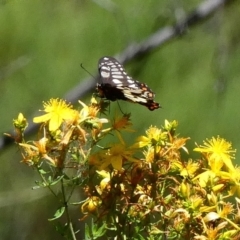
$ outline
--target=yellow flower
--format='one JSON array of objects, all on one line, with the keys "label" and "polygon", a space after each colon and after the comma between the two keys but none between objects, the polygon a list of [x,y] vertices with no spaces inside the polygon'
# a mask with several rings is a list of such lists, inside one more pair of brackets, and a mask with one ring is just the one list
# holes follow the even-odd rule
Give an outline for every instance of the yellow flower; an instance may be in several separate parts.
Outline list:
[{"label": "yellow flower", "polygon": [[179,150],[177,149],[182,149],[187,153],[188,153],[188,149],[185,147],[186,141],[190,139],[191,138],[174,138],[172,144],[171,148],[174,149]]},{"label": "yellow flower", "polygon": [[167,138],[167,132],[162,132],[162,130],[157,128],[158,127],[152,127],[152,126],[146,131],[146,135],[148,136],[141,136],[137,139],[137,143],[134,144],[133,147],[140,148],[147,146],[157,146],[162,145]]},{"label": "yellow flower", "polygon": [[32,145],[23,143],[19,143],[20,147],[24,150],[24,153],[22,153],[23,157],[23,158],[22,162],[27,163],[29,165],[33,165],[34,163],[38,163],[40,159],[41,158],[37,147]]},{"label": "yellow flower", "polygon": [[27,128],[28,124],[27,120],[26,119],[21,112],[20,114],[19,112],[18,118],[13,120],[13,124],[15,128],[20,129],[22,131],[23,131]]},{"label": "yellow flower", "polygon": [[87,106],[86,104],[79,100],[79,102],[82,106],[83,107],[79,115],[80,115],[80,119],[79,123],[85,122],[85,126],[91,127],[93,131],[92,134],[94,139],[96,139],[96,137],[100,131],[103,123],[107,123],[108,121],[108,119],[102,118],[97,118],[97,115],[100,109],[100,107],[97,103],[94,97],[91,100],[90,106]]},{"label": "yellow flower", "polygon": [[230,183],[230,189],[229,193],[232,195],[236,194],[239,198],[240,194],[240,167],[238,167],[236,168],[232,171],[232,170],[229,172],[224,172],[224,174],[222,174],[222,178],[226,181]]},{"label": "yellow flower", "polygon": [[182,162],[178,160],[174,160],[171,165],[173,169],[177,169],[182,177],[188,177],[192,178],[194,177],[197,170],[199,169],[200,165],[199,163],[191,161],[193,160],[191,159],[190,158],[186,164],[186,162]]},{"label": "yellow flower", "polygon": [[48,122],[49,120],[49,130],[52,131],[56,131],[60,126],[64,120],[75,119],[76,117],[76,111],[73,110],[71,105],[66,103],[64,100],[58,99],[50,99],[50,101],[49,102],[45,102],[43,103],[44,107],[44,111],[47,113],[41,116],[33,118],[33,122],[37,123],[44,122]]},{"label": "yellow flower", "polygon": [[112,144],[109,149],[106,150],[102,150],[90,156],[89,161],[90,164],[95,165],[101,170],[106,170],[110,164],[113,168],[120,171],[122,170],[123,161],[128,160],[126,161],[137,162],[139,161],[133,157],[132,156],[135,150],[131,150],[126,147],[125,143],[120,143],[116,144]]},{"label": "yellow flower", "polygon": [[197,151],[203,153],[203,155],[207,158],[208,162],[209,165],[214,172],[216,172],[220,170],[223,166],[227,167],[230,170],[234,170],[234,167],[232,163],[232,159],[236,156],[235,155],[236,150],[232,150],[232,145],[224,139],[218,136],[217,138],[207,139],[207,141],[204,141],[204,146],[201,146],[194,149],[194,151]]},{"label": "yellow flower", "polygon": [[102,195],[103,191],[107,189],[110,189],[111,188],[110,183],[111,177],[110,173],[104,170],[100,171],[96,171],[103,179],[101,181],[99,186],[96,186],[96,189],[99,194]]},{"label": "yellow flower", "polygon": [[145,150],[143,153],[145,157],[147,163],[153,163],[155,159],[155,149],[153,147],[149,147],[146,152]]},{"label": "yellow flower", "polygon": [[129,160],[127,161],[137,162],[137,160],[136,159],[132,157],[133,151],[127,149],[125,145],[121,143],[117,143],[119,144],[113,144],[109,150],[108,150],[104,160],[101,166],[101,169],[104,169],[111,164],[112,165],[114,169],[121,171],[122,169],[123,160]]},{"label": "yellow flower", "polygon": [[171,132],[175,132],[176,129],[178,125],[178,122],[175,120],[171,122],[170,122],[167,120],[165,120],[164,125],[164,129]]},{"label": "yellow flower", "polygon": [[219,213],[218,211],[219,216],[223,218],[227,218],[229,214],[233,213],[234,209],[232,204],[230,203],[226,203],[222,206],[223,207],[218,209]]},{"label": "yellow flower", "polygon": [[89,117],[96,117],[97,113],[99,112],[99,108],[95,102],[95,99],[93,98],[92,97],[90,106],[87,106],[86,104],[79,100],[78,102],[82,105],[83,109],[80,111],[80,115],[83,120],[84,120]]},{"label": "yellow flower", "polygon": [[19,143],[20,147],[22,147],[24,151],[23,158],[23,160],[22,161],[30,165],[37,163],[42,159],[44,159],[48,160],[51,164],[55,166],[56,164],[55,160],[48,156],[47,154],[46,145],[48,141],[48,139],[47,138],[43,138],[38,141],[34,141],[33,143],[34,145],[22,143]]},{"label": "yellow flower", "polygon": [[100,198],[96,196],[93,196],[86,199],[85,203],[81,206],[81,210],[83,214],[93,213],[97,211],[100,206],[102,202]]},{"label": "yellow flower", "polygon": [[20,114],[19,112],[17,119],[13,119],[13,124],[15,129],[13,130],[15,130],[15,134],[12,135],[7,133],[4,133],[4,135],[11,138],[15,140],[16,143],[19,143],[23,141],[24,132],[28,125],[28,123],[26,119],[21,112]]},{"label": "yellow flower", "polygon": [[197,180],[198,178],[199,180],[198,184],[202,187],[204,188],[205,187],[208,185],[211,185],[209,184],[214,183],[215,178],[216,180],[216,175],[213,171],[208,170],[204,171],[203,173],[201,173],[194,178],[193,181]]}]

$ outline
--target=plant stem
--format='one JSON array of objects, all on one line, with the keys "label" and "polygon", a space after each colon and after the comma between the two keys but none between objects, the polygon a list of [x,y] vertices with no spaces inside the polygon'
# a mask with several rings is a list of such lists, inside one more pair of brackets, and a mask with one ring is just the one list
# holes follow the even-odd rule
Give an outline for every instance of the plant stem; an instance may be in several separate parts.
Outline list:
[{"label": "plant stem", "polygon": [[64,185],[63,179],[61,179],[61,186],[63,198],[64,208],[65,206],[65,211],[67,218],[67,224],[68,226],[73,240],[76,240],[76,238],[72,223],[71,218],[69,214],[68,202],[66,201],[66,197]]}]

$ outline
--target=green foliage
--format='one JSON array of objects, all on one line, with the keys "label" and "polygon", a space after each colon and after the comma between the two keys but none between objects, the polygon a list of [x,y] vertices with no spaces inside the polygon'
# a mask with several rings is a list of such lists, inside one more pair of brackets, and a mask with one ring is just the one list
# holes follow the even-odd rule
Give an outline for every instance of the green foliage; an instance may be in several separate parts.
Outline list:
[{"label": "green foliage", "polygon": [[59,218],[63,215],[65,211],[65,207],[61,207],[55,212],[57,213],[55,213],[53,218],[49,219],[49,221],[51,221],[55,220]]},{"label": "green foliage", "polygon": [[96,223],[95,225],[92,219],[91,226],[90,224],[86,224],[85,227],[85,240],[91,240],[98,239],[103,236],[104,236],[104,235],[106,231],[107,224],[103,223],[102,226],[98,227]]}]

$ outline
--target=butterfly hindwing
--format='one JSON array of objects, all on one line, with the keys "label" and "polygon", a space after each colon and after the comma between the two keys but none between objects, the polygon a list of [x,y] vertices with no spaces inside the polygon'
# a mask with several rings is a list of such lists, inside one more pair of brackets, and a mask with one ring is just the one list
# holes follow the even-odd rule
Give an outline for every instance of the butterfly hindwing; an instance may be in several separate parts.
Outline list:
[{"label": "butterfly hindwing", "polygon": [[104,57],[99,60],[99,71],[101,83],[97,85],[97,89],[100,97],[102,97],[112,101],[118,100],[119,99],[129,101],[143,105],[149,108],[149,110],[155,110],[161,106],[157,103],[153,101],[155,96],[151,89],[145,84],[138,81],[134,80],[128,75],[123,67],[115,58],[111,57]]}]

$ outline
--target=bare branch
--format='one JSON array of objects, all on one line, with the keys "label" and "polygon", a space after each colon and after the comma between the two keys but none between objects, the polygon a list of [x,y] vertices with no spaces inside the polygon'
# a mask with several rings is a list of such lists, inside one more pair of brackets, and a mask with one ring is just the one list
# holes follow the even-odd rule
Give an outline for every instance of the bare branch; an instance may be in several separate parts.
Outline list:
[{"label": "bare branch", "polygon": [[116,56],[116,57],[120,62],[125,63],[134,58],[142,54],[144,54],[161,46],[174,38],[178,36],[182,36],[189,28],[191,26],[197,25],[200,21],[205,20],[212,14],[222,7],[228,3],[233,2],[233,0],[206,0],[199,5],[193,12],[189,14],[186,18],[172,26],[165,27],[160,29],[146,39],[141,42],[137,44],[133,44],[126,48],[123,52]]}]

